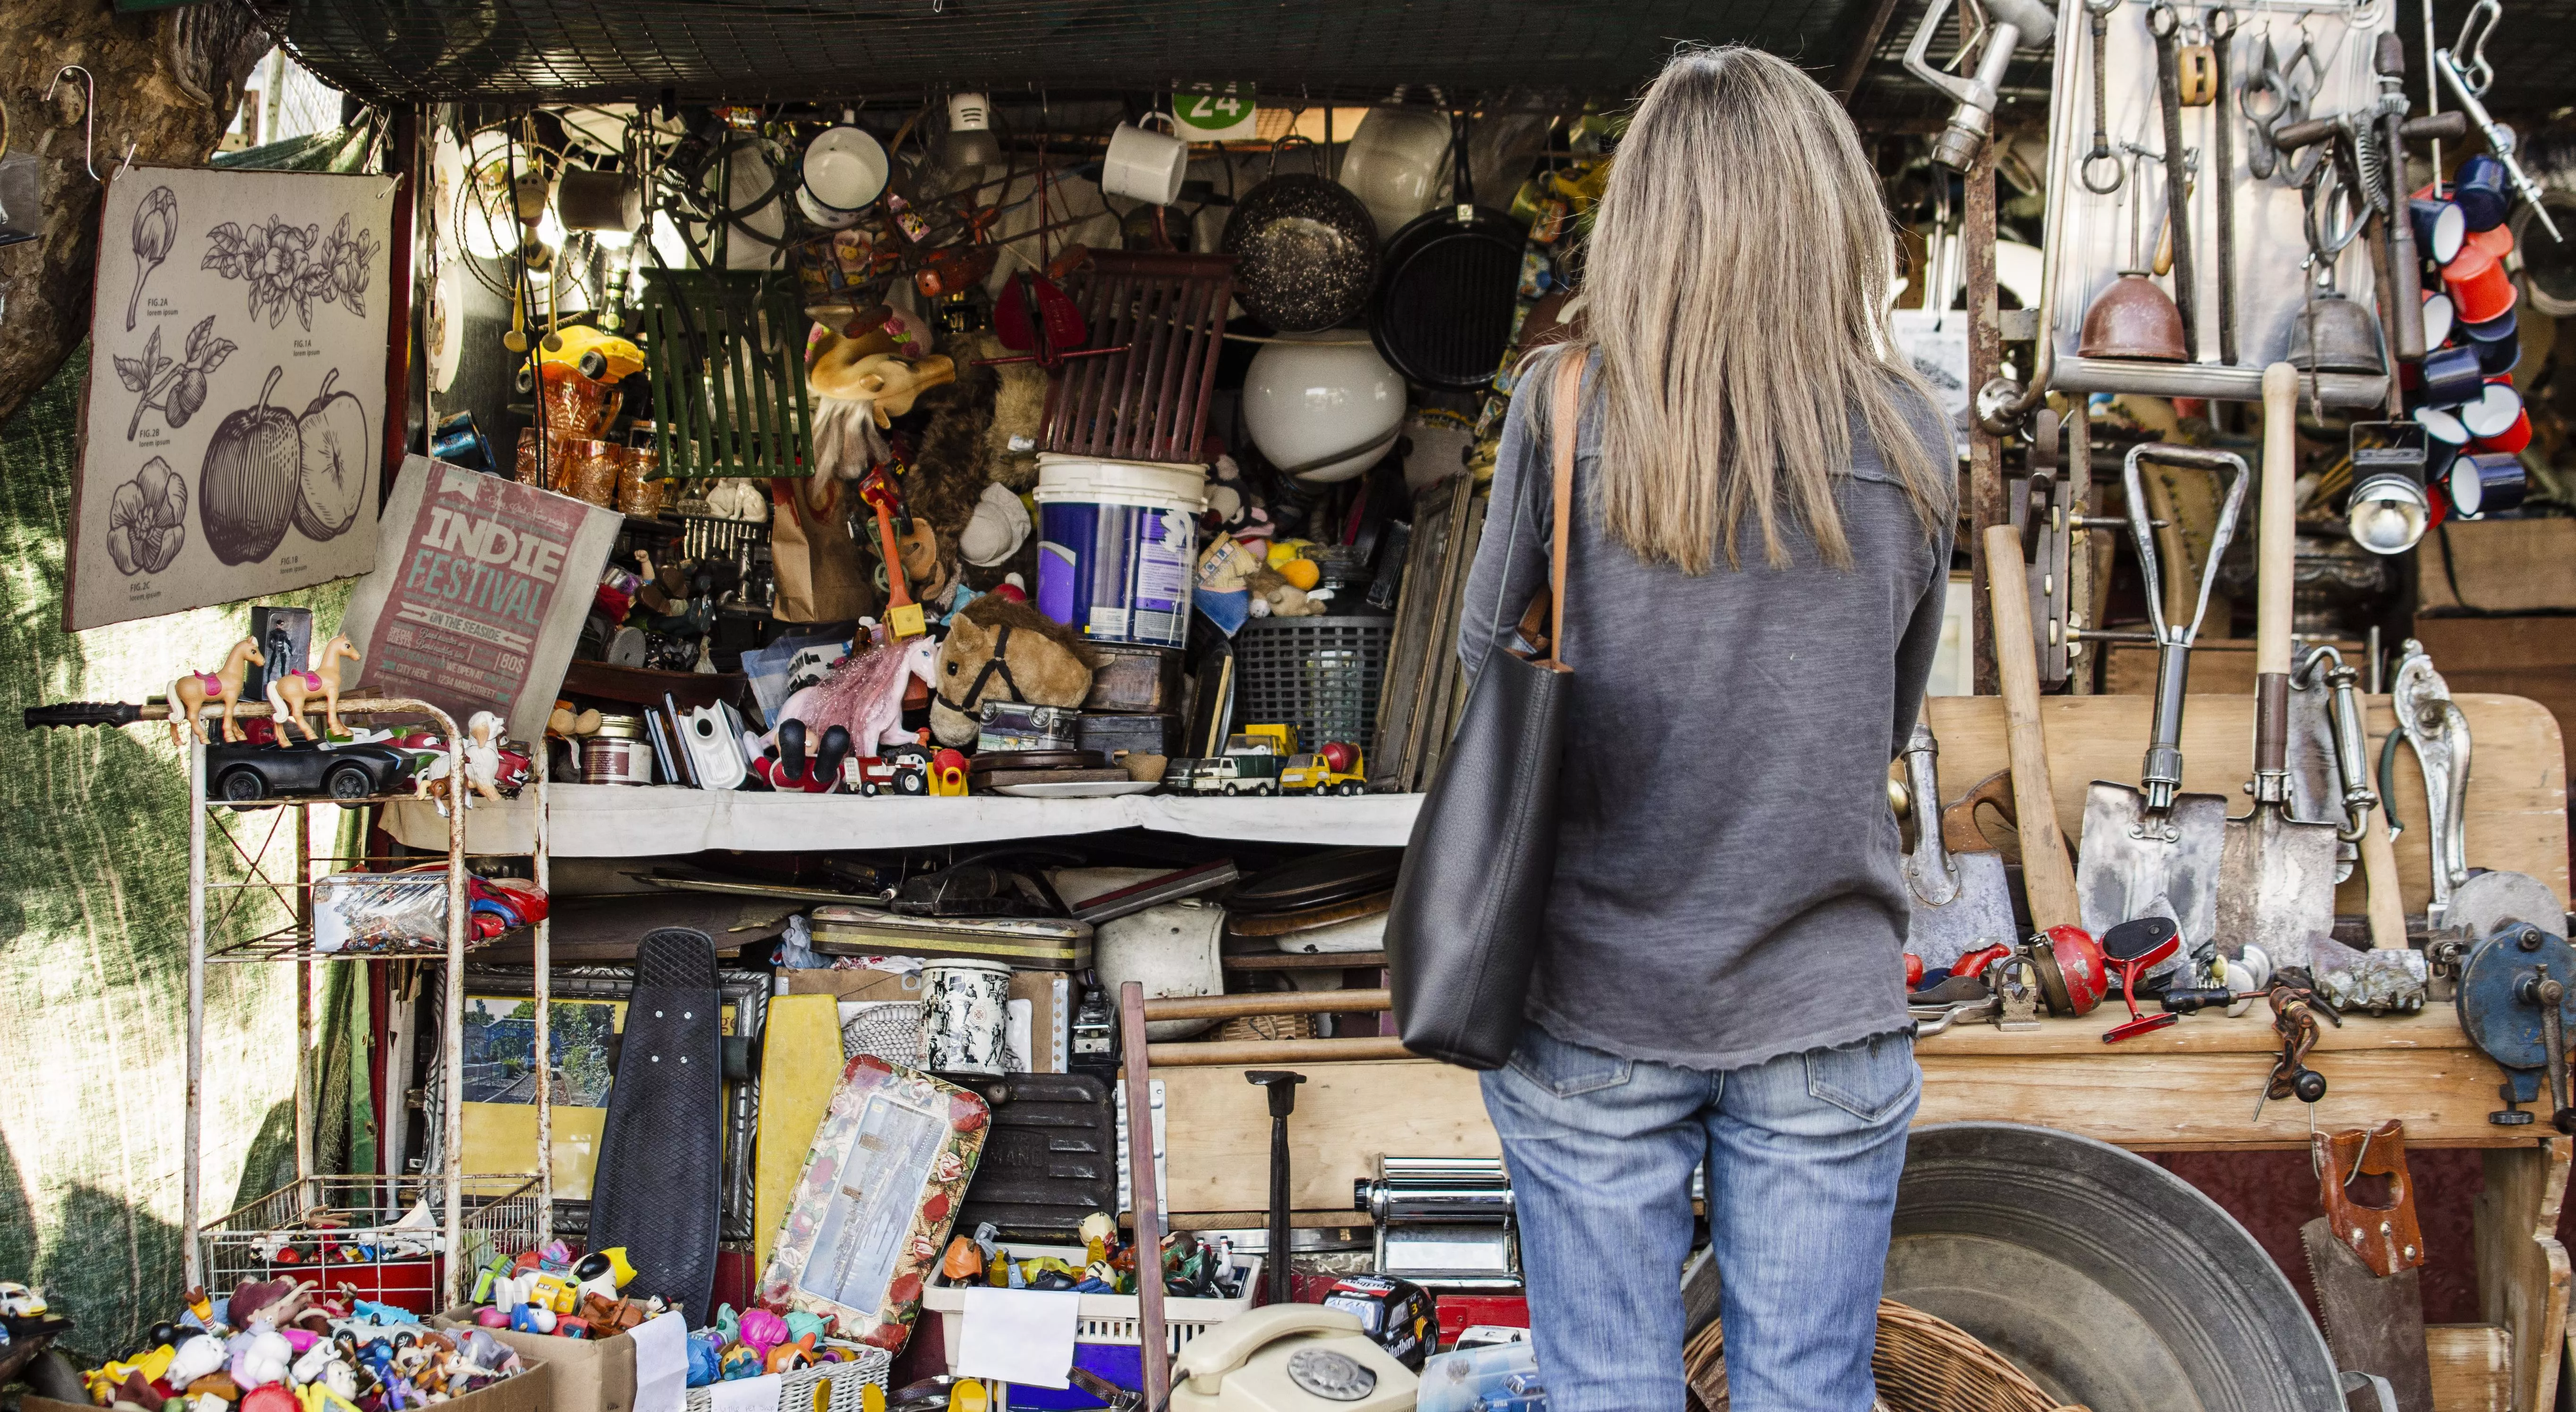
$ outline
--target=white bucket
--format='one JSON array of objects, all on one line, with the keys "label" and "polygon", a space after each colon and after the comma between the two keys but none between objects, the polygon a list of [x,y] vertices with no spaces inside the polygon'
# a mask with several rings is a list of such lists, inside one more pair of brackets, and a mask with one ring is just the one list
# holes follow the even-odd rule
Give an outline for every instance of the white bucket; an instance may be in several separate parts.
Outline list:
[{"label": "white bucket", "polygon": [[1039,610],[1095,639],[1167,647],[1184,645],[1198,550],[1196,520],[1206,505],[1206,471],[1202,466],[1101,460],[1049,453],[1039,457],[1040,476],[1034,495],[1040,511],[1039,573],[1036,599]]}]

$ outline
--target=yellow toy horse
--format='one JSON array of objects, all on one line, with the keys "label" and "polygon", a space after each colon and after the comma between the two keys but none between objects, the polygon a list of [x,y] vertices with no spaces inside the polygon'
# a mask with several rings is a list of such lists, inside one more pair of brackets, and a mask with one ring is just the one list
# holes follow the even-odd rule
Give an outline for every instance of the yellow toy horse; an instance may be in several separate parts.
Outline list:
[{"label": "yellow toy horse", "polygon": [[342,688],[342,660],[361,661],[362,656],[344,634],[335,634],[321,648],[311,669],[284,672],[271,679],[266,694],[275,712],[281,744],[286,740],[287,722],[303,730],[308,742],[320,739],[305,717],[309,701],[318,693],[326,703],[326,729],[335,736],[349,732],[337,714]]},{"label": "yellow toy horse", "polygon": [[172,681],[167,694],[173,745],[186,743],[184,731],[193,732],[197,744],[209,743],[199,712],[211,699],[222,703],[221,732],[225,743],[241,743],[246,737],[236,723],[236,710],[250,664],[267,665],[254,639],[246,637],[231,649],[221,669],[215,673],[191,672]]}]

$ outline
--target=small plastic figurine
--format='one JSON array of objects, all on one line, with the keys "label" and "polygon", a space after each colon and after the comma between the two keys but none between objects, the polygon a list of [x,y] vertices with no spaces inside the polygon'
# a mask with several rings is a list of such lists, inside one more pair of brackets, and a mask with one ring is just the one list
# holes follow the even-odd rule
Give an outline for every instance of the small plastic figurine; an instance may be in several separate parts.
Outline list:
[{"label": "small plastic figurine", "polygon": [[284,742],[289,724],[303,731],[308,742],[320,739],[305,715],[311,697],[318,692],[325,702],[325,729],[334,736],[346,734],[348,729],[337,714],[342,689],[341,661],[362,659],[345,635],[334,634],[319,651],[311,669],[284,671],[271,678],[266,694],[275,713],[280,742]]},{"label": "small plastic figurine", "polygon": [[199,714],[209,701],[219,700],[222,706],[221,733],[225,743],[242,743],[246,738],[235,716],[249,665],[267,665],[254,638],[245,637],[231,649],[222,667],[214,673],[188,672],[173,680],[167,694],[173,745],[186,744],[190,732],[198,744],[210,743]]}]

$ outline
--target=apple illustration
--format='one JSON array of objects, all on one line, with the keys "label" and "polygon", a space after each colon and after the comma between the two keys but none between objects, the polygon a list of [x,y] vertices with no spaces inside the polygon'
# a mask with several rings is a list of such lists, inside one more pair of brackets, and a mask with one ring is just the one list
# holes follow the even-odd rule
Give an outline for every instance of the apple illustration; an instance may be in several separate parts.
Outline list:
[{"label": "apple illustration", "polygon": [[333,391],[338,373],[336,368],[324,377],[319,393],[298,421],[300,436],[299,496],[293,517],[296,528],[313,540],[330,540],[349,529],[358,516],[369,481],[366,471],[369,447],[367,419],[361,401],[347,390]]},{"label": "apple illustration", "polygon": [[296,509],[300,458],[298,421],[292,414],[268,401],[284,370],[274,366],[255,405],[226,416],[209,440],[201,474],[199,504],[208,547],[227,565],[263,561],[279,544]]}]

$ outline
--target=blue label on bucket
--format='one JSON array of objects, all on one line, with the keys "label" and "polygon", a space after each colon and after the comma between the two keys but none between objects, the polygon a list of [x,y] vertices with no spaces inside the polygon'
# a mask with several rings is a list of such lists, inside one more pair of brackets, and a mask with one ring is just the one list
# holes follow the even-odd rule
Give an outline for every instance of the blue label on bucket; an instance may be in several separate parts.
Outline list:
[{"label": "blue label on bucket", "polygon": [[1178,647],[1185,640],[1195,556],[1195,518],[1180,510],[1112,504],[1059,503],[1042,505],[1037,605],[1047,617],[1081,628],[1090,638]]}]

